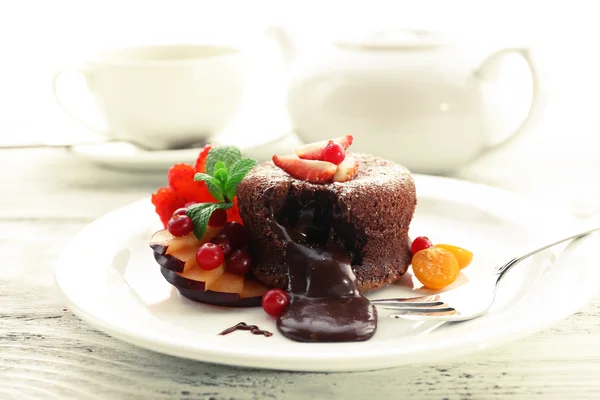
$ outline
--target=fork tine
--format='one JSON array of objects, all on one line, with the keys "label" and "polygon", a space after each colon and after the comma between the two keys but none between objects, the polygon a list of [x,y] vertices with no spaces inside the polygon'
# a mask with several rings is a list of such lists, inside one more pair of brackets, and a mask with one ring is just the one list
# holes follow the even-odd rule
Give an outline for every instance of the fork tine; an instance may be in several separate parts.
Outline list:
[{"label": "fork tine", "polygon": [[407,315],[435,316],[439,316],[452,315],[456,314],[456,310],[450,306],[445,308],[407,308],[400,310],[396,313],[390,316],[391,318],[395,318],[397,319]]},{"label": "fork tine", "polygon": [[440,295],[430,295],[428,296],[413,297],[405,298],[401,298],[381,299],[369,300],[373,304],[385,304],[408,303],[422,303],[435,302],[440,299]]},{"label": "fork tine", "polygon": [[414,302],[392,303],[385,303],[381,304],[379,303],[375,304],[380,308],[387,309],[395,309],[418,308],[434,308],[432,307],[441,308],[448,307],[448,305],[440,300],[436,302]]}]

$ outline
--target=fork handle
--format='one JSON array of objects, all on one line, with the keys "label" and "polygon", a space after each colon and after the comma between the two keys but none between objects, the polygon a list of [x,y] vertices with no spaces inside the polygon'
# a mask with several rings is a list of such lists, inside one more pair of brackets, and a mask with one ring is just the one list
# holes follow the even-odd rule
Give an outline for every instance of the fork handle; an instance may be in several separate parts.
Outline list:
[{"label": "fork handle", "polygon": [[578,239],[586,236],[596,231],[600,231],[600,226],[592,229],[567,237],[532,251],[523,255],[519,257],[514,258],[505,264],[497,268],[498,280],[499,280],[510,270],[517,264],[529,257],[547,249],[570,240]]}]

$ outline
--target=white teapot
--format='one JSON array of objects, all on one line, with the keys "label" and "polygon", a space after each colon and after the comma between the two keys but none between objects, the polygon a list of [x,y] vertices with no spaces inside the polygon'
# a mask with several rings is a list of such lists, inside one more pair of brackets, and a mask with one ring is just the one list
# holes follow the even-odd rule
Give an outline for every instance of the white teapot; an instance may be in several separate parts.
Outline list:
[{"label": "white teapot", "polygon": [[[539,110],[539,89],[538,78],[529,50],[525,48],[510,48],[498,50],[485,57],[477,56],[463,44],[450,42],[434,32],[406,30],[391,30],[370,35],[359,40],[338,41],[312,57],[302,57],[290,64],[287,105],[292,127],[302,141],[309,142],[350,134],[355,137],[354,151],[374,154],[399,162],[415,172],[426,173],[448,173],[473,160],[487,150],[508,142],[527,127]],[[533,84],[530,107],[526,118],[515,132],[507,137],[499,120],[502,116],[496,103],[484,95],[483,84],[496,77],[503,57],[513,52],[520,54],[528,62]],[[278,42],[285,59],[289,61],[295,58],[295,49],[285,30],[278,27],[270,28],[270,33]],[[504,132],[504,140],[497,140]]]}]

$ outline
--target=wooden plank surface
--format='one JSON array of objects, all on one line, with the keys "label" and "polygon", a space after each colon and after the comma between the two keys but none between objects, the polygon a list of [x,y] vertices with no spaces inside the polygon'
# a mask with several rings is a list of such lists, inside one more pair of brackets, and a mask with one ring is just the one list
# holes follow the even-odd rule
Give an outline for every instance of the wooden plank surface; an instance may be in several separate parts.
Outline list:
[{"label": "wooden plank surface", "polygon": [[73,315],[66,307],[54,285],[53,274],[54,264],[65,245],[85,224],[113,209],[144,197],[164,181],[164,177],[146,176],[105,170],[83,163],[60,151],[0,152],[0,255],[0,399],[251,399],[355,398],[482,399],[595,399],[600,397],[600,294],[581,310],[553,327],[525,339],[467,357],[431,365],[421,365],[358,373],[317,374],[262,371],[213,365],[166,356],[125,344],[96,330]]}]

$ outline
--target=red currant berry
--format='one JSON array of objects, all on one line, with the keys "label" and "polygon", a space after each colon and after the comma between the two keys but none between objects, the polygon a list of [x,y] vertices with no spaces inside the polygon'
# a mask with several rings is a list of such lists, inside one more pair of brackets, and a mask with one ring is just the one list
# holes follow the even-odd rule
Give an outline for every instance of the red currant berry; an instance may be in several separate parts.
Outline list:
[{"label": "red currant berry", "polygon": [[247,250],[236,250],[227,258],[226,265],[226,270],[233,273],[240,275],[245,275],[249,270],[251,266],[251,257]]},{"label": "red currant berry", "polygon": [[184,207],[187,208],[198,203],[194,202],[189,202],[185,204]]},{"label": "red currant berry", "polygon": [[196,255],[196,261],[198,265],[201,269],[208,270],[213,270],[217,268],[223,264],[224,256],[223,252],[220,246],[209,242],[210,243],[205,243],[197,250]]},{"label": "red currant berry", "polygon": [[413,255],[420,251],[428,248],[433,246],[433,244],[429,238],[425,236],[419,236],[413,240],[411,247],[411,251]]},{"label": "red currant berry", "polygon": [[344,147],[340,144],[330,139],[328,143],[323,150],[322,157],[323,161],[326,161],[338,165],[345,160],[345,151]]},{"label": "red currant berry", "polygon": [[222,229],[221,233],[225,235],[230,239],[232,246],[234,250],[240,249],[246,246],[248,241],[247,233],[243,225],[235,221],[231,221],[226,223]]},{"label": "red currant berry", "polygon": [[169,221],[167,225],[168,231],[174,236],[180,237],[185,236],[191,232],[193,228],[193,223],[191,219],[186,215],[174,215]]},{"label": "red currant berry", "polygon": [[289,295],[284,291],[280,289],[271,289],[265,293],[262,298],[262,305],[263,309],[267,314],[276,318],[280,316],[289,303]]},{"label": "red currant berry", "polygon": [[227,236],[223,234],[219,234],[211,240],[211,242],[219,246],[220,246],[223,251],[225,257],[229,256],[232,251],[232,246],[231,242]]},{"label": "red currant berry", "polygon": [[224,225],[226,223],[227,219],[227,213],[225,209],[217,209],[215,210],[214,210],[209,219],[208,225],[212,227],[220,227]]},{"label": "red currant berry", "polygon": [[186,207],[181,207],[183,208],[179,208],[173,212],[172,216],[181,216],[186,215],[187,209]]}]

